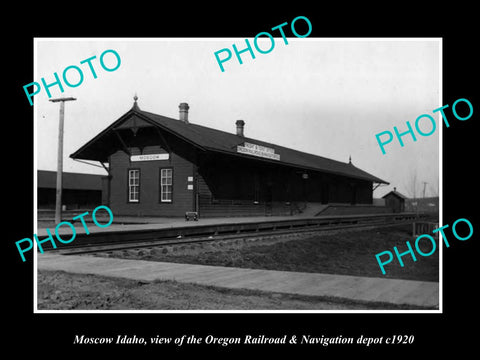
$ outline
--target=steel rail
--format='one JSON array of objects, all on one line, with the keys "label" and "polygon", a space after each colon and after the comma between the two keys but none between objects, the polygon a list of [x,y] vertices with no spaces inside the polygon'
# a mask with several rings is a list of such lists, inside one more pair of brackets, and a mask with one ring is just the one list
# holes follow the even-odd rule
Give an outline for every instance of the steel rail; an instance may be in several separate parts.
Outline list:
[{"label": "steel rail", "polygon": [[48,249],[48,251],[54,251],[64,255],[72,255],[133,249],[170,246],[174,246],[212,242],[229,241],[259,237],[260,238],[301,233],[350,230],[359,229],[367,227],[382,227],[412,223],[415,219],[410,213],[405,215],[387,219],[392,221],[386,221],[385,217],[379,217],[362,222],[357,218],[339,219],[325,223],[310,223],[306,222],[303,226],[283,226],[264,227],[263,229],[230,231],[218,232],[213,229],[209,234],[193,235],[183,235],[163,237],[153,234],[151,238],[142,238],[137,240],[101,242],[97,244],[85,244],[75,245],[54,249]]}]

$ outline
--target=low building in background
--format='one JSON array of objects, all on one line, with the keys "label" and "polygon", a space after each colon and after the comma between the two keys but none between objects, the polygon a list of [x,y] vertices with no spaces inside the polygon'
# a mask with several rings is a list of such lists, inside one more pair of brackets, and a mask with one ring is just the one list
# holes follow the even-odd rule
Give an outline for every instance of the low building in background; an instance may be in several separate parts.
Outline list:
[{"label": "low building in background", "polygon": [[382,198],[385,199],[385,205],[393,211],[391,212],[397,213],[406,211],[405,210],[405,201],[407,197],[397,191],[395,187],[394,186],[394,190],[384,195]]},{"label": "low building in background", "polygon": [[[62,204],[65,209],[90,209],[102,204],[102,184],[106,181],[101,179],[106,177],[99,175],[78,173],[64,172],[63,177]],[[55,209],[56,195],[56,171],[37,170],[37,205],[38,209]]]},{"label": "low building in background", "polygon": [[430,197],[411,199],[406,199],[405,203],[405,207],[406,211],[412,212],[429,213],[434,213],[439,214],[439,197],[437,196],[435,197]]}]

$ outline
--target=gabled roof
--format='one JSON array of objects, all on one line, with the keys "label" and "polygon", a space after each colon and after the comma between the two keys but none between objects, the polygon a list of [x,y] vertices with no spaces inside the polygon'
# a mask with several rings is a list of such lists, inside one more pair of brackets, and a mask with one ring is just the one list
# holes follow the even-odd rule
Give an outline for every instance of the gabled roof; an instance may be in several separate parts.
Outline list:
[{"label": "gabled roof", "polygon": [[[251,159],[255,161],[263,161],[279,163],[304,169],[319,171],[380,183],[389,183],[356,167],[350,163],[346,163],[307,153],[251,138],[238,135],[191,123],[186,123],[179,120],[140,110],[135,103],[131,110],[125,114],[69,157],[81,159],[107,162],[108,156],[105,152],[109,145],[118,140],[111,134],[112,130],[119,127],[124,122],[133,117],[173,134],[202,150],[224,153]],[[262,158],[237,152],[237,146],[241,146],[246,142],[274,149],[276,154],[280,155],[280,160]]]},{"label": "gabled roof", "polygon": [[409,199],[404,195],[395,190],[393,190],[383,196],[382,198],[384,198],[390,195],[394,195],[402,199]]}]

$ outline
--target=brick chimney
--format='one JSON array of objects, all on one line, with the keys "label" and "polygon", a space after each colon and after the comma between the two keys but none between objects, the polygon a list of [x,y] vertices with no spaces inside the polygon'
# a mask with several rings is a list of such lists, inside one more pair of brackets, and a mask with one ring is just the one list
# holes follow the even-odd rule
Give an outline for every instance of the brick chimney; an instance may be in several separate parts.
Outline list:
[{"label": "brick chimney", "polygon": [[245,122],[242,120],[237,120],[236,123],[236,135],[239,136],[244,137],[244,128]]},{"label": "brick chimney", "polygon": [[179,120],[185,122],[185,123],[189,123],[188,119],[188,115],[189,105],[186,103],[180,103],[179,108]]}]

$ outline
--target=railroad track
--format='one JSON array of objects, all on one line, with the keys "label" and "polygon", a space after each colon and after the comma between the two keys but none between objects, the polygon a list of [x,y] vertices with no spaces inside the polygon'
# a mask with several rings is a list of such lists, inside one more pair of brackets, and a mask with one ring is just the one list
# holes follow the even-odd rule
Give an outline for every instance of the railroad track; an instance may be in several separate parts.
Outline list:
[{"label": "railroad track", "polygon": [[419,217],[415,214],[395,214],[364,216],[333,217],[320,219],[299,219],[284,221],[270,221],[254,223],[224,224],[182,228],[144,231],[126,231],[110,233],[99,233],[93,238],[89,235],[88,241],[80,242],[65,247],[54,249],[45,249],[49,251],[54,251],[64,255],[72,255],[107,252],[111,251],[146,248],[189,245],[222,241],[230,241],[255,238],[264,238],[294,234],[316,233],[320,232],[350,230],[372,227],[382,227],[408,223],[412,222]]}]

